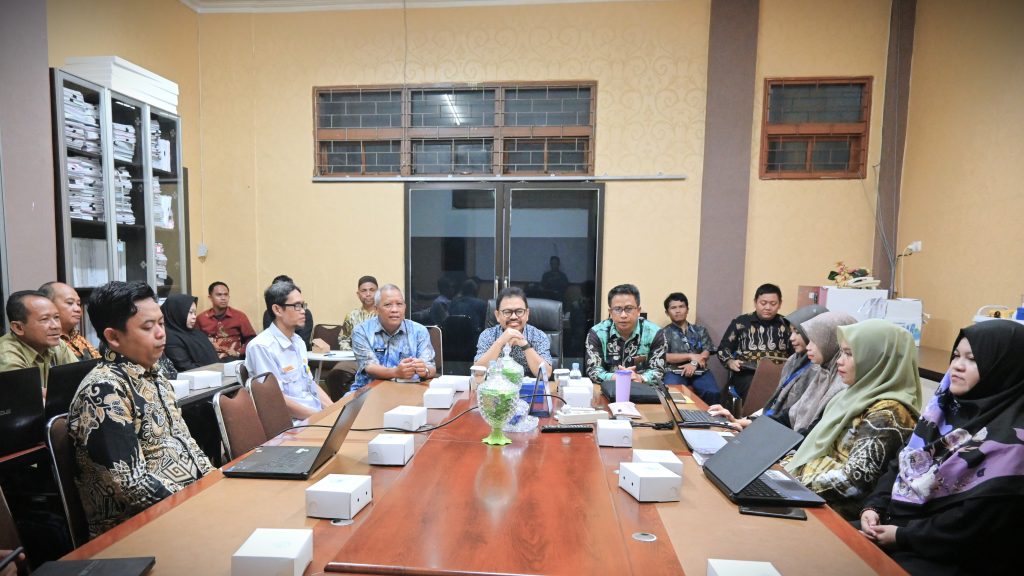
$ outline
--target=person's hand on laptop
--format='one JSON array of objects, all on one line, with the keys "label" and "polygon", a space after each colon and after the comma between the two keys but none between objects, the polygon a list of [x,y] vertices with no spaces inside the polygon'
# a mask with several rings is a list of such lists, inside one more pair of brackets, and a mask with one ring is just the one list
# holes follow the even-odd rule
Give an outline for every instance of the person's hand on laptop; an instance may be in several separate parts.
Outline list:
[{"label": "person's hand on laptop", "polygon": [[729,422],[740,429],[744,429],[752,423],[752,420],[745,418],[735,418],[731,412],[719,404],[709,406],[708,413],[714,416],[721,416],[726,418]]}]

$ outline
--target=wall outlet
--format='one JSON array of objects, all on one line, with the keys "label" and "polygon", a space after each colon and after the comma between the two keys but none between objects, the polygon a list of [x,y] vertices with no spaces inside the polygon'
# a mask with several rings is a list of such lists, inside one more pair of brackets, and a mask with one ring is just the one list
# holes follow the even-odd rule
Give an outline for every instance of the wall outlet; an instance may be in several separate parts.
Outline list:
[{"label": "wall outlet", "polygon": [[208,254],[208,248],[205,243],[201,243],[197,248],[197,256],[200,258],[205,258]]},{"label": "wall outlet", "polygon": [[913,242],[908,245],[906,250],[909,254],[918,253],[922,251],[922,241],[918,240]]}]

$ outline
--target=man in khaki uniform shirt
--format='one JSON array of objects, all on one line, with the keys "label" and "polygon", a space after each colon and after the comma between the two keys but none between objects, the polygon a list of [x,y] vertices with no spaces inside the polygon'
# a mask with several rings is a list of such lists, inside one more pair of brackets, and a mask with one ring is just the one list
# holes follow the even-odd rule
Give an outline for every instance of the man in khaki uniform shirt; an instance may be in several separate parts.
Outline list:
[{"label": "man in khaki uniform shirt", "polygon": [[36,366],[40,369],[43,385],[45,389],[50,367],[74,362],[78,360],[61,340],[61,325],[58,309],[46,295],[38,291],[31,290],[15,292],[11,295],[6,304],[6,311],[10,325],[10,332],[0,338],[0,372]]}]

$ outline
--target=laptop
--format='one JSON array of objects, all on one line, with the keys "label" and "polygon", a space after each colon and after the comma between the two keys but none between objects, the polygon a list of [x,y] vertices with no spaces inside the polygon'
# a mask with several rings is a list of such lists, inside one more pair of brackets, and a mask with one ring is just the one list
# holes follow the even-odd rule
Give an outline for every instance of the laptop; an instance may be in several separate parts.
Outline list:
[{"label": "laptop", "polygon": [[31,367],[0,373],[0,455],[5,455],[27,449],[39,444],[43,443],[45,426],[43,405],[42,382],[39,367]]},{"label": "laptop", "polygon": [[283,479],[306,480],[321,466],[337,453],[353,424],[369,393],[368,391],[359,395],[347,404],[339,415],[323,444],[318,449],[310,446],[262,446],[233,466],[222,470],[224,476],[234,478]]},{"label": "laptop", "polygon": [[[659,403],[659,399],[656,387],[656,384],[652,384],[637,382],[631,382],[630,396],[629,401],[635,404],[655,404]],[[615,391],[616,385],[614,379],[601,382],[600,387],[603,394],[611,403],[615,401]]]},{"label": "laptop", "polygon": [[48,379],[45,409],[45,417],[47,421],[54,416],[68,412],[70,404],[80,384],[86,375],[99,363],[100,359],[90,359],[90,360],[71,363],[50,368]]},{"label": "laptop", "polygon": [[802,441],[803,436],[768,417],[760,417],[708,459],[703,466],[704,474],[732,501],[741,505],[770,506],[820,506],[825,503],[824,499],[781,470],[768,470],[774,464],[791,449]]},{"label": "laptop", "polygon": [[680,410],[671,397],[670,392],[665,384],[661,383],[655,391],[659,400],[665,409],[670,419],[675,423],[677,428],[707,428],[718,427],[731,429],[726,418],[721,416],[714,416],[703,410]]}]

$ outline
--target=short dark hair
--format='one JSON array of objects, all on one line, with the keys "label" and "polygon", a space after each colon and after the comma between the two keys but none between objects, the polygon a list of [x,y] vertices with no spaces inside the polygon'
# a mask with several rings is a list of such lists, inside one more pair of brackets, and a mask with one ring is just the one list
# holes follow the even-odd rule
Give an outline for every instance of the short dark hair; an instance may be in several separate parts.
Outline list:
[{"label": "short dark hair", "polygon": [[621,284],[612,288],[609,292],[607,297],[608,305],[611,306],[612,298],[618,295],[630,295],[634,297],[638,306],[640,305],[640,294],[638,288],[632,284]]},{"label": "short dark hair", "polygon": [[689,307],[688,298],[684,293],[678,292],[673,292],[666,297],[664,301],[664,308],[667,312],[671,303],[677,301],[682,302],[685,306]]},{"label": "short dark hair", "polygon": [[365,275],[360,277],[357,283],[357,288],[365,283],[371,283],[376,286],[379,286],[377,279],[373,276],[369,275]]},{"label": "short dark hair", "polygon": [[28,309],[24,301],[30,297],[40,297],[49,300],[50,298],[44,293],[38,290],[23,290],[12,293],[7,301],[5,311],[9,321],[16,321],[25,322],[28,318]]},{"label": "short dark hair", "polygon": [[266,307],[267,311],[273,316],[272,306],[275,305],[283,306],[286,302],[288,297],[291,292],[296,290],[301,293],[301,289],[290,281],[275,281],[265,290],[264,295]]},{"label": "short dark hair", "polygon": [[501,304],[505,298],[516,297],[522,299],[526,308],[529,308],[527,298],[524,292],[521,288],[513,286],[509,286],[502,289],[499,293],[496,299],[495,308],[496,310],[500,310]]},{"label": "short dark hair", "polygon": [[208,295],[212,295],[213,290],[218,286],[224,286],[230,292],[230,289],[226,283],[222,281],[215,281],[209,285],[208,290]]},{"label": "short dark hair", "polygon": [[777,295],[781,303],[782,298],[782,294],[781,290],[777,285],[769,283],[765,283],[758,287],[755,292],[754,299],[755,301],[759,299],[762,295],[769,294],[773,294]]},{"label": "short dark hair", "polygon": [[290,277],[282,274],[277,276],[273,279],[271,284],[282,282],[288,282],[294,284],[294,280]]},{"label": "short dark hair", "polygon": [[92,325],[102,342],[107,343],[104,332],[107,327],[124,332],[128,320],[138,312],[136,302],[147,299],[151,299],[155,302],[156,296],[153,290],[147,283],[141,281],[129,282],[113,281],[96,288],[90,296],[87,308]]},{"label": "short dark hair", "polygon": [[55,295],[54,285],[61,282],[57,281],[49,281],[40,286],[38,290],[40,292],[47,298],[52,300]]}]

